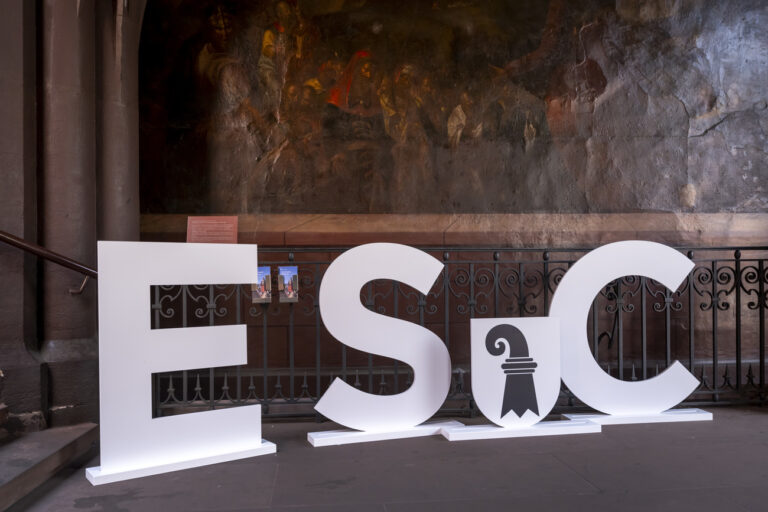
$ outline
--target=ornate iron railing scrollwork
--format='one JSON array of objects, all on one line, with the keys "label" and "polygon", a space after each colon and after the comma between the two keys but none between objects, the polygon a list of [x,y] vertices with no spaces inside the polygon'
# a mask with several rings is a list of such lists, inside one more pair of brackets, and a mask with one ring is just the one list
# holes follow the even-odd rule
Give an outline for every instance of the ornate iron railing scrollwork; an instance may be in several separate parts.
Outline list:
[{"label": "ornate iron railing scrollwork", "polygon": [[[244,323],[249,326],[249,364],[233,368],[191,369],[154,375],[155,415],[175,414],[214,408],[262,403],[264,416],[315,415],[312,406],[337,377],[358,389],[376,394],[403,393],[413,382],[413,370],[403,362],[353,350],[333,339],[322,324],[318,301],[319,286],[326,268],[344,248],[304,248],[280,249],[260,248],[260,265],[299,265],[299,302],[293,304],[279,303],[276,296],[270,304],[251,304],[250,285],[162,285],[150,291],[152,328],[159,328]],[[765,318],[768,307],[768,247],[686,249],[696,267],[677,290],[669,290],[652,279],[630,275],[606,284],[595,299],[584,326],[599,364],[612,376],[627,380],[641,380],[654,377],[677,358],[702,382],[688,400],[693,403],[761,403],[766,399],[765,352]],[[402,284],[379,279],[361,288],[360,304],[372,311],[415,323],[435,332],[446,344],[454,364],[449,392],[442,413],[477,415],[471,392],[471,362],[468,357],[470,318],[544,315],[566,271],[586,250],[464,247],[429,249],[432,254],[441,255],[445,268],[427,295]],[[562,411],[584,407],[564,386],[557,408]]]}]

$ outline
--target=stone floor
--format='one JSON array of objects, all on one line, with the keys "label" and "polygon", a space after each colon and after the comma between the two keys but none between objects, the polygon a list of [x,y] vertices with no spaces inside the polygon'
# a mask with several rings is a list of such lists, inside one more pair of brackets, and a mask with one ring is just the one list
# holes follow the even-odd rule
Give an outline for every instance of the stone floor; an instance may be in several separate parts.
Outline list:
[{"label": "stone floor", "polygon": [[83,468],[99,464],[95,457],[65,471],[11,510],[52,511],[232,511],[271,510],[357,512],[548,510],[697,511],[768,511],[768,408],[713,408],[714,422],[605,426],[602,433],[543,438],[448,442],[442,436],[313,449],[305,439],[308,431],[339,428],[330,423],[301,422],[264,424],[264,437],[278,444],[278,454],[94,487],[86,481]]}]

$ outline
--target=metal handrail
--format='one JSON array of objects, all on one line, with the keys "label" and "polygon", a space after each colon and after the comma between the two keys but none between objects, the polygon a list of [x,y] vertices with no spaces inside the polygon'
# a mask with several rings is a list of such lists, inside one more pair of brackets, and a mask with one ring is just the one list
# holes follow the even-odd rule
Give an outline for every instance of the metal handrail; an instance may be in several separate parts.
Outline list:
[{"label": "metal handrail", "polygon": [[83,274],[84,276],[96,279],[98,276],[97,270],[87,266],[75,260],[49,250],[41,246],[26,241],[9,233],[0,230],[0,241],[20,249],[57,264]]}]

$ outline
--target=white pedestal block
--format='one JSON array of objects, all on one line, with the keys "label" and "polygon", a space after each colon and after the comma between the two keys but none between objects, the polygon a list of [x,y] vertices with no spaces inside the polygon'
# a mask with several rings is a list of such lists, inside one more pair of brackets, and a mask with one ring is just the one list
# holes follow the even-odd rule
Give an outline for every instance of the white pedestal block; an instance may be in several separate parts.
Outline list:
[{"label": "white pedestal block", "polygon": [[540,422],[531,426],[514,428],[510,427],[506,428],[493,425],[485,425],[450,427],[443,427],[441,434],[450,441],[523,437],[527,437],[592,433],[601,433],[601,425],[585,420],[561,421],[550,421]]},{"label": "white pedestal block", "polygon": [[441,429],[451,427],[463,427],[462,423],[455,421],[445,421],[443,422],[426,423],[410,428],[401,430],[376,432],[348,430],[339,430],[315,432],[311,432],[307,434],[307,438],[310,444],[314,447],[330,446],[356,443],[388,440],[437,435],[441,434]]},{"label": "white pedestal block", "polygon": [[665,411],[659,414],[645,415],[617,415],[595,414],[563,414],[562,417],[572,420],[586,420],[605,425],[675,422],[700,421],[711,421],[713,417],[712,413],[696,408],[691,408],[687,409],[678,409]]},{"label": "white pedestal block", "polygon": [[263,455],[276,453],[276,444],[262,439],[261,444],[255,447],[238,451],[206,457],[184,460],[136,469],[118,469],[106,472],[99,467],[86,468],[86,477],[92,485],[98,485],[174,471],[246,458]]}]

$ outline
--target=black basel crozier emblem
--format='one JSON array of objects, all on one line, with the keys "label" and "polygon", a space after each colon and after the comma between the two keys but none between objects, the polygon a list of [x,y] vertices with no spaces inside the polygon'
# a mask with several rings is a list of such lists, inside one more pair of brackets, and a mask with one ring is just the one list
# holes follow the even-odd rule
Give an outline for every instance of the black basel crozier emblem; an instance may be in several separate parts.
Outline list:
[{"label": "black basel crozier emblem", "polygon": [[503,324],[493,327],[488,333],[485,341],[487,351],[494,356],[502,355],[506,349],[500,341],[506,341],[509,348],[509,356],[501,366],[506,376],[505,388],[502,405],[501,417],[504,417],[511,409],[521,418],[527,409],[537,415],[539,414],[533,376],[537,364],[529,355],[528,344],[523,334],[517,327],[507,324]]}]

